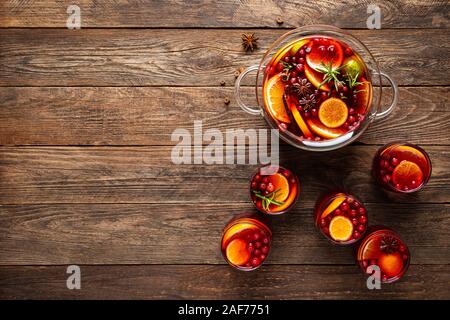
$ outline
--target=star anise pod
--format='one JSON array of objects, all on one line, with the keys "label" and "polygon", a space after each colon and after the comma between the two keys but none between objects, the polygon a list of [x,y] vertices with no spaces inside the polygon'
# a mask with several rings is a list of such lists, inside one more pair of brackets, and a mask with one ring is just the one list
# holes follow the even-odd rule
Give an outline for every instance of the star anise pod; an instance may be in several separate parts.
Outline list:
[{"label": "star anise pod", "polygon": [[299,103],[303,108],[305,111],[316,106],[316,99],[314,94],[310,94],[309,96],[306,96],[302,98],[299,102]]},{"label": "star anise pod", "polygon": [[391,254],[397,252],[399,248],[399,244],[397,239],[391,236],[384,236],[381,240],[380,245],[380,249],[384,252],[388,254]]},{"label": "star anise pod", "polygon": [[312,91],[312,87],[311,85],[306,78],[304,78],[298,83],[293,84],[292,87],[293,92],[299,95],[300,96],[305,96],[311,93]]},{"label": "star anise pod", "polygon": [[249,51],[250,50],[253,52],[256,47],[257,49],[257,42],[258,38],[256,37],[255,37],[254,33],[250,34],[242,34],[242,45],[245,51]]}]

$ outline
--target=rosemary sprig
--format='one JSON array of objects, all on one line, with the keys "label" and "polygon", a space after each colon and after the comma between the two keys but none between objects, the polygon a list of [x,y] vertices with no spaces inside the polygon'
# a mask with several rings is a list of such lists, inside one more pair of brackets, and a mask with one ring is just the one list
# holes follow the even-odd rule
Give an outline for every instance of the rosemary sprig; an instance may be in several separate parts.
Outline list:
[{"label": "rosemary sprig", "polygon": [[253,191],[256,197],[262,199],[262,206],[264,210],[268,210],[270,205],[270,204],[274,204],[278,206],[280,206],[284,204],[284,202],[280,202],[275,200],[277,196],[277,193],[282,189],[280,188],[264,196],[265,195],[262,195],[260,191],[254,190]]},{"label": "rosemary sprig", "polygon": [[[359,76],[359,72],[356,72],[353,76],[349,73],[346,74],[347,82],[349,86],[350,89],[352,89],[357,86],[362,84],[367,83],[366,81],[362,82],[357,81],[357,80]],[[365,92],[366,90],[367,89],[364,89],[360,90],[356,90],[352,92],[355,94],[361,92]]]},{"label": "rosemary sprig", "polygon": [[320,83],[319,88],[323,85],[332,81],[334,81],[334,85],[337,92],[338,90],[338,86],[339,84],[343,85],[343,81],[339,80],[338,77],[340,74],[340,70],[346,66],[347,65],[343,65],[337,68],[333,69],[332,64],[331,60],[328,66],[325,63],[321,62],[322,67],[319,67],[315,69],[315,70],[324,74],[323,78],[324,80]]}]

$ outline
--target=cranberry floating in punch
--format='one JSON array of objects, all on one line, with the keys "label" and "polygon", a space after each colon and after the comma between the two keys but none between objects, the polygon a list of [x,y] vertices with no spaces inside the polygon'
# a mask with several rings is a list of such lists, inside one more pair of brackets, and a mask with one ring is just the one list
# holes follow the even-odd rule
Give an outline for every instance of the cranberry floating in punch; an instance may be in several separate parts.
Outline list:
[{"label": "cranberry floating in punch", "polygon": [[372,169],[373,174],[380,185],[386,189],[397,192],[406,193],[414,192],[420,190],[428,181],[431,175],[431,161],[428,155],[423,149],[418,146],[406,143],[391,143],[379,149],[375,156]]},{"label": "cranberry floating in punch", "polygon": [[367,229],[368,219],[366,210],[363,204],[354,196],[343,192],[332,192],[319,199],[316,203],[314,217],[316,227],[320,230],[322,234],[332,242],[341,245],[346,245],[354,243],[362,238]]},{"label": "cranberry floating in punch", "polygon": [[[289,32],[278,39],[264,55],[259,65],[248,68],[237,78],[235,92],[237,102],[243,110],[252,114],[262,114],[271,127],[278,130],[280,137],[292,145],[302,149],[317,151],[325,151],[339,148],[357,139],[373,120],[382,118],[388,115],[396,105],[398,93],[397,87],[392,79],[380,71],[374,58],[368,49],[357,39],[345,31],[331,26],[318,25],[302,27]],[[256,82],[256,95],[258,106],[253,108],[244,104],[240,96],[240,82],[251,71],[257,71]],[[387,110],[381,111],[382,76],[389,81],[393,90],[393,100]]]},{"label": "cranberry floating in punch", "polygon": [[250,186],[250,194],[252,201],[258,210],[261,212],[274,215],[284,213],[293,207],[298,198],[300,186],[297,176],[287,169],[277,166],[266,166],[258,169],[251,179]]},{"label": "cranberry floating in punch", "polygon": [[234,218],[228,223],[224,230],[221,242],[221,250],[225,259],[230,265],[239,270],[248,271],[256,269],[264,262],[268,255],[270,250],[272,234],[271,231],[261,218],[253,214],[245,214]]},{"label": "cranberry floating in punch", "polygon": [[409,267],[410,259],[410,253],[406,245],[394,231],[386,227],[379,226],[375,227],[370,227],[369,233],[367,235],[361,242],[357,251],[357,261],[364,273],[371,273],[369,267],[376,264],[380,269],[381,275],[381,281],[385,283],[390,283],[399,280],[404,274]]}]

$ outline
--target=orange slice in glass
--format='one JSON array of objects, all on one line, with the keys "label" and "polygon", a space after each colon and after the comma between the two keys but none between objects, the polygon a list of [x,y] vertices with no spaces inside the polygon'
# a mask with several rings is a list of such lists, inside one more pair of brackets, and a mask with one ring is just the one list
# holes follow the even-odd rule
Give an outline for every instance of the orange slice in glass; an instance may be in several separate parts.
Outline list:
[{"label": "orange slice in glass", "polygon": [[279,190],[276,194],[276,198],[273,199],[279,202],[283,202],[288,198],[289,194],[289,184],[285,176],[279,173],[273,174],[275,175],[270,176],[270,180],[274,186],[274,190]]},{"label": "orange slice in glass", "polygon": [[227,258],[232,264],[237,265],[239,266],[244,264],[249,260],[250,256],[250,254],[247,248],[247,244],[244,240],[240,239],[233,239],[228,245],[226,249],[226,254]]},{"label": "orange slice in glass", "polygon": [[423,180],[423,175],[422,171],[419,166],[415,163],[407,160],[402,160],[395,168],[392,174],[392,180],[394,184],[399,184],[402,186],[410,186],[411,181],[415,181],[417,186],[421,184]]},{"label": "orange slice in glass", "polygon": [[339,196],[334,199],[333,200],[323,212],[321,216],[321,218],[325,218],[327,216],[332,212],[338,208],[346,199],[346,197],[344,196]]},{"label": "orange slice in glass", "polygon": [[410,146],[404,145],[399,145],[401,146],[392,147],[390,152],[391,156],[391,157],[395,157],[398,159],[407,160],[415,163],[419,165],[420,167],[425,168],[427,167],[427,160],[424,154],[420,151]]},{"label": "orange slice in glass", "polygon": [[319,108],[318,115],[320,120],[322,124],[329,128],[337,128],[343,125],[347,119],[348,115],[348,109],[344,101],[340,99],[336,98],[330,98],[321,103]]},{"label": "orange slice in glass", "polygon": [[372,238],[368,240],[364,247],[364,251],[362,253],[362,259],[367,260],[374,259],[378,259],[378,258],[380,254],[380,242],[381,238],[373,237]]},{"label": "orange slice in glass", "polygon": [[254,224],[248,223],[237,223],[231,227],[225,232],[222,243],[226,243],[228,240],[229,239],[238,233],[242,231],[247,230],[257,229],[257,228]]},{"label": "orange slice in glass", "polygon": [[335,216],[331,221],[329,227],[330,236],[335,240],[338,241],[345,241],[349,240],[353,232],[353,225],[350,219],[346,217],[342,216]]},{"label": "orange slice in glass", "polygon": [[382,254],[379,259],[378,262],[381,271],[389,277],[393,277],[399,274],[401,271],[403,267],[403,261],[399,253],[396,253],[392,254]]},{"label": "orange slice in glass", "polygon": [[268,110],[272,117],[280,121],[287,123],[291,122],[289,117],[286,111],[283,99],[284,91],[284,85],[281,79],[281,74],[276,74],[266,82],[264,90],[264,96],[265,104]]}]

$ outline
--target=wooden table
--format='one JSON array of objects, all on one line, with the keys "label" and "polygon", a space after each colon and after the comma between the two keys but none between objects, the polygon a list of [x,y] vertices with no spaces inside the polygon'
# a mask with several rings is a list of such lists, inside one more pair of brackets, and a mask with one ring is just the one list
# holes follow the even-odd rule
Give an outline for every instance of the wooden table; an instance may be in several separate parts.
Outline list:
[{"label": "wooden table", "polygon": [[[68,30],[65,26],[69,1],[53,0],[35,2],[11,0],[0,3],[0,298],[145,298],[262,299],[407,298],[450,298],[450,173],[449,40],[449,1],[396,1],[380,4],[383,16],[381,30],[366,30],[367,2],[342,4],[326,1],[216,1],[78,0],[82,16],[82,30]],[[271,256],[260,270],[249,273],[237,272],[226,265],[218,250],[223,225],[235,214],[254,210],[248,199],[248,178],[256,166],[236,165],[174,165],[170,158],[172,147],[171,134],[177,127],[192,130],[194,120],[203,120],[204,128],[267,128],[263,119],[243,114],[232,97],[236,69],[257,63],[270,44],[289,28],[314,23],[327,23],[348,29],[368,46],[384,70],[395,78],[400,88],[399,105],[392,116],[371,126],[359,141],[338,151],[327,153],[308,153],[283,145],[281,149],[281,162],[299,174],[303,188],[300,200],[292,212],[273,219],[274,242]],[[356,266],[350,248],[333,247],[313,228],[312,209],[318,195],[334,186],[342,186],[355,193],[367,206],[372,224],[385,224],[396,230],[408,244],[412,253],[412,266],[400,282],[371,292],[366,288],[364,276]],[[402,140],[420,144],[429,152],[433,163],[433,174],[429,185],[419,193],[403,197],[395,197],[376,186],[369,173],[372,157],[379,146],[394,140]],[[66,268],[74,263],[81,267],[81,290],[68,290]],[[240,36],[253,31],[259,38],[259,49],[252,53],[242,52]],[[254,90],[249,86],[244,89],[245,98],[251,101]],[[278,16],[285,20],[281,26],[276,23]]]}]

